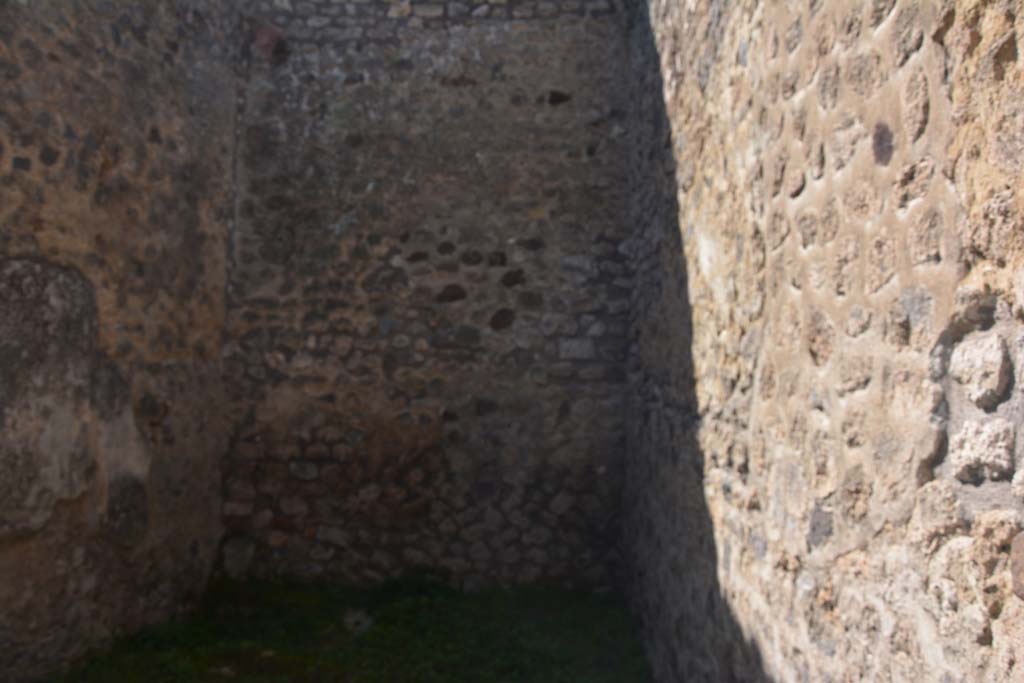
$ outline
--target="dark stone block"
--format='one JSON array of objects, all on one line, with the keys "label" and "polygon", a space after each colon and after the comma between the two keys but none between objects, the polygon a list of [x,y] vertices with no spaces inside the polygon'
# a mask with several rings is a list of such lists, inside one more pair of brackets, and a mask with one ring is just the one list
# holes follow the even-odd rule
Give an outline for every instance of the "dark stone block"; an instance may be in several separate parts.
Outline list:
[{"label": "dark stone block", "polygon": [[502,285],[506,287],[514,287],[523,284],[526,280],[524,271],[521,269],[515,269],[517,270],[512,270],[504,274],[500,280]]},{"label": "dark stone block", "polygon": [[57,150],[49,146],[44,146],[40,152],[39,159],[45,166],[53,166],[60,159],[60,152]]},{"label": "dark stone block", "polygon": [[492,317],[490,321],[490,327],[495,330],[498,331],[506,329],[512,326],[516,319],[516,314],[514,310],[510,309],[499,309]]},{"label": "dark stone block", "polygon": [[467,295],[466,291],[462,286],[453,284],[445,286],[437,296],[435,300],[439,303],[451,303],[466,299]]},{"label": "dark stone block", "polygon": [[558,106],[569,102],[573,97],[568,93],[556,90],[552,90],[548,93],[547,100],[548,104],[554,106]]}]

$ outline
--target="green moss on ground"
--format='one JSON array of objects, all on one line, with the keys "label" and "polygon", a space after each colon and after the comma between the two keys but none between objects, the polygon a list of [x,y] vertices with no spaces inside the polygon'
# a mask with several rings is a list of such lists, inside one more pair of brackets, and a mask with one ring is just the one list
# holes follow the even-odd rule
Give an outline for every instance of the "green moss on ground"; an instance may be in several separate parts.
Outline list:
[{"label": "green moss on ground", "polygon": [[214,588],[203,607],[193,616],[123,640],[62,679],[60,683],[223,683],[230,680],[263,683],[649,683],[651,677],[625,608],[616,598],[545,588],[523,588],[462,593],[429,581],[405,581],[366,592],[332,586],[276,583],[225,583]]}]

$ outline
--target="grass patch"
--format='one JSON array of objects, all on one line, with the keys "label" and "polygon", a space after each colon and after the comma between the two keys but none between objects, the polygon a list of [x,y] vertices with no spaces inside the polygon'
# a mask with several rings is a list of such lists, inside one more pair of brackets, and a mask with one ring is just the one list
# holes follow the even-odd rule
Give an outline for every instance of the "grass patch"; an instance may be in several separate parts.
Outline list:
[{"label": "grass patch", "polygon": [[651,676],[624,606],[614,597],[534,587],[464,593],[431,581],[410,580],[363,592],[337,586],[284,583],[224,583],[214,587],[202,608],[193,616],[117,642],[106,654],[96,657],[58,683],[223,683],[234,680],[249,683],[650,683]]}]

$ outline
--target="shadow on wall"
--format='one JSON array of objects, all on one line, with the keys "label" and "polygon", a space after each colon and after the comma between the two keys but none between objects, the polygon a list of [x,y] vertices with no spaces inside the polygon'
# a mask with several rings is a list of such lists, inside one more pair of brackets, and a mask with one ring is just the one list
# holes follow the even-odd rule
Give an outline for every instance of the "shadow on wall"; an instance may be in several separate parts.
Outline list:
[{"label": "shadow on wall", "polygon": [[687,270],[679,220],[676,163],[657,50],[645,2],[630,9],[629,33],[633,90],[631,100],[630,217],[634,232],[631,253],[637,275],[631,325],[629,435],[624,517],[627,578],[632,605],[641,619],[643,635],[657,680],[717,683],[767,681],[760,652],[739,626],[718,581],[719,566],[713,524],[704,492],[705,456],[697,439],[701,423],[695,390],[692,351],[692,315],[688,297]]}]

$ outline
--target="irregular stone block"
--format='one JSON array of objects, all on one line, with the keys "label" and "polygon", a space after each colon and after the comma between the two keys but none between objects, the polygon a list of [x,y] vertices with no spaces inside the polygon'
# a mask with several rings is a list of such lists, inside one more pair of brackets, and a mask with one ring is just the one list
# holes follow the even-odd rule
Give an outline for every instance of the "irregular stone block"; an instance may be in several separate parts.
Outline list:
[{"label": "irregular stone block", "polygon": [[903,93],[903,120],[904,130],[912,142],[920,138],[926,128],[930,113],[930,101],[928,93],[928,81],[924,71],[919,69],[907,80]]},{"label": "irregular stone block", "polygon": [[560,342],[559,347],[559,354],[560,358],[568,360],[588,360],[596,358],[596,349],[593,340],[589,339],[565,339]]},{"label": "irregular stone block", "polygon": [[986,422],[968,421],[950,441],[950,455],[954,476],[959,480],[970,483],[979,483],[984,479],[1006,479],[1013,473],[1013,452],[1015,440],[1014,426],[1009,421],[997,418]]}]

